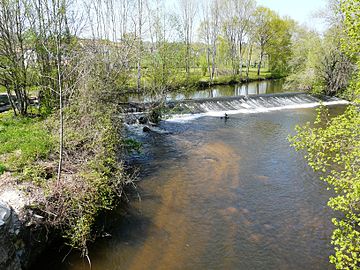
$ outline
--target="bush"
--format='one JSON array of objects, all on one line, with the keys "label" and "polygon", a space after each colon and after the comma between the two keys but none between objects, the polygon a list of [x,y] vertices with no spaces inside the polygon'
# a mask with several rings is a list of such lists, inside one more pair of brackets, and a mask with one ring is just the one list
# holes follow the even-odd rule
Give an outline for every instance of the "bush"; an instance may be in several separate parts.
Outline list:
[{"label": "bush", "polygon": [[358,108],[354,106],[350,106],[345,113],[334,118],[330,119],[326,108],[319,109],[318,117],[314,127],[310,127],[309,123],[302,127],[296,127],[297,135],[289,139],[297,150],[307,150],[306,158],[309,164],[313,169],[321,174],[321,179],[326,182],[336,195],[329,200],[328,205],[334,210],[340,213],[339,218],[333,218],[332,222],[335,226],[331,241],[334,246],[335,252],[330,258],[331,263],[335,264],[337,269],[359,269],[360,263],[360,112]]}]

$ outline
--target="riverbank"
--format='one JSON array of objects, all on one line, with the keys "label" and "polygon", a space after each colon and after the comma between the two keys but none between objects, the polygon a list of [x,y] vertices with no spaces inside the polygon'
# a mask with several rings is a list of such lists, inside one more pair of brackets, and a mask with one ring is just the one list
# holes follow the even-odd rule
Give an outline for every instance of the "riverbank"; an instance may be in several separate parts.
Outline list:
[{"label": "riverbank", "polygon": [[41,177],[36,171],[39,167],[36,163],[48,159],[53,146],[50,134],[45,131],[44,126],[44,118],[27,118],[13,117],[12,112],[5,112],[0,115],[0,200],[1,224],[0,229],[1,231],[0,242],[2,249],[0,256],[0,269],[26,269],[47,244],[35,240],[30,235],[36,236],[37,239],[45,240],[46,232],[44,232],[45,228],[42,224],[44,217],[37,214],[34,210],[41,200],[39,198],[45,198]]},{"label": "riverbank", "polygon": [[[28,117],[14,117],[11,112],[0,113],[0,202],[2,206],[0,212],[2,219],[0,228],[2,232],[0,243],[7,243],[0,254],[0,269],[27,269],[35,257],[48,245],[51,238],[61,236],[69,247],[82,251],[83,256],[87,256],[87,243],[94,238],[93,225],[99,213],[109,210],[116,206],[123,191],[123,186],[131,181],[125,171],[119,151],[122,147],[122,139],[120,129],[121,123],[114,115],[113,106],[105,106],[88,103],[92,110],[85,115],[78,110],[87,109],[73,104],[65,109],[64,139],[61,176],[58,178],[59,148],[59,139],[58,135],[59,125],[56,111],[46,117],[32,114]],[[45,238],[40,238],[41,248],[36,248],[37,252],[33,252],[34,243],[39,240],[27,237],[36,230],[46,231]]]},{"label": "riverbank", "polygon": [[252,67],[249,71],[249,75],[247,78],[245,73],[234,75],[228,70],[219,71],[213,80],[211,80],[209,75],[202,73],[200,69],[192,69],[188,77],[184,72],[180,72],[172,77],[163,85],[159,86],[154,83],[151,78],[150,78],[145,75],[142,77],[141,84],[141,89],[139,93],[136,83],[135,77],[132,77],[127,83],[127,94],[131,94],[135,93],[140,94],[144,94],[149,91],[151,92],[153,88],[154,89],[160,88],[164,91],[168,93],[182,91],[189,89],[205,89],[212,86],[218,86],[232,85],[267,80],[280,79],[286,77],[281,75],[273,74],[269,70],[262,71],[258,77],[257,73],[257,69]]}]

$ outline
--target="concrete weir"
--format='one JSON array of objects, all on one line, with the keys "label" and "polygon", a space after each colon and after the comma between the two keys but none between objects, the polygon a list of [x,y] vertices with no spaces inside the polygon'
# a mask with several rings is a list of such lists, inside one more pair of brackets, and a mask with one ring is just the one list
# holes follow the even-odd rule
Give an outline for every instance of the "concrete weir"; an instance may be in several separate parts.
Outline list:
[{"label": "concrete weir", "polygon": [[[292,92],[288,93],[264,94],[241,96],[223,97],[199,99],[193,99],[177,100],[164,102],[162,107],[169,113],[169,119],[183,119],[187,117],[216,116],[222,116],[225,114],[242,114],[263,113],[280,110],[284,110],[316,107],[322,104],[326,106],[334,105],[349,104],[349,102],[335,97],[323,96],[317,96],[302,92]],[[135,102],[126,104],[120,104],[121,111],[125,113],[126,122],[130,124],[137,123],[141,123],[140,119],[145,117],[143,116],[153,108],[161,105],[155,102],[151,103],[138,103]]]},{"label": "concrete weir", "polygon": [[[316,96],[301,92],[291,92],[289,93],[267,94],[240,96],[199,99],[191,99],[168,101],[164,103],[164,107],[171,109],[176,108],[179,112],[183,111],[189,113],[201,113],[225,111],[254,112],[285,108],[300,107],[306,107],[318,105],[322,103],[325,105],[348,104],[346,101],[335,97],[323,96]],[[156,102],[139,103],[134,102],[119,104],[123,112],[128,113],[142,113],[160,104]]]}]

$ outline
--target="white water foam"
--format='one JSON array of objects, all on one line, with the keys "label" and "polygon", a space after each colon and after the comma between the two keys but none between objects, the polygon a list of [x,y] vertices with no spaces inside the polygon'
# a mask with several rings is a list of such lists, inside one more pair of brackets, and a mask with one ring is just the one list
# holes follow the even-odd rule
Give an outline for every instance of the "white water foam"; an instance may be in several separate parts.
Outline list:
[{"label": "white water foam", "polygon": [[[312,108],[317,107],[321,105],[327,106],[340,105],[347,105],[350,103],[345,100],[338,100],[323,102],[300,103],[298,104],[292,101],[291,104],[271,107],[263,107],[253,100],[248,100],[251,102],[245,103],[239,102],[242,108],[233,110],[211,110],[211,106],[203,106],[207,111],[202,113],[188,114],[178,114],[170,116],[166,121],[171,122],[188,122],[205,116],[218,117],[224,116],[225,113],[229,115],[240,114],[247,114],[264,113],[273,111],[288,110],[306,108]],[[301,99],[298,101],[301,102]]]}]

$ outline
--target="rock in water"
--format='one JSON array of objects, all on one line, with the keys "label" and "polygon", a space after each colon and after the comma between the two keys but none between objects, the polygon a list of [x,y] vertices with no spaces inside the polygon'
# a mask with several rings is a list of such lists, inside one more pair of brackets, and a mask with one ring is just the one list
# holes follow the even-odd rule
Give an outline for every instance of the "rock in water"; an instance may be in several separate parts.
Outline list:
[{"label": "rock in water", "polygon": [[5,225],[8,221],[10,217],[11,213],[11,210],[9,206],[5,203],[1,201],[0,202],[0,226],[1,226]]},{"label": "rock in water", "polygon": [[14,226],[12,217],[12,210],[8,204],[0,200],[0,270],[22,270],[20,259],[17,255],[17,249],[14,243],[17,239],[14,230]]},{"label": "rock in water", "polygon": [[151,132],[152,131],[149,127],[145,126],[143,128],[143,132]]},{"label": "rock in water", "polygon": [[147,124],[148,122],[148,118],[146,116],[142,116],[138,118],[139,124]]}]

